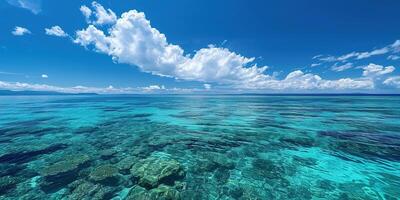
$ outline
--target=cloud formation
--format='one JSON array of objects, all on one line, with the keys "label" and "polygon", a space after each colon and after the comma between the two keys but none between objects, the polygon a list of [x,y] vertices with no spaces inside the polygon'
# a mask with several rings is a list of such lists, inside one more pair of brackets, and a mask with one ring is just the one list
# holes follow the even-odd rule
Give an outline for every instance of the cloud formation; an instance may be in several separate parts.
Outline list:
[{"label": "cloud formation", "polygon": [[[382,48],[376,49],[370,51],[360,52],[353,52],[343,55],[335,57],[336,56],[328,56],[318,55],[313,57],[314,60],[318,60],[322,62],[345,62],[351,59],[358,60],[368,58],[373,56],[382,55],[389,53],[395,53],[400,52],[400,40],[396,40],[395,42]],[[388,59],[392,58],[389,55]]]},{"label": "cloud formation", "polygon": [[26,34],[31,34],[31,32],[26,28],[18,26],[17,25],[11,33],[16,36],[22,36]]},{"label": "cloud formation", "polygon": [[210,90],[212,86],[209,84],[203,84],[203,85],[206,90]]},{"label": "cloud formation", "polygon": [[167,88],[162,85],[152,85],[144,87],[134,87],[116,88],[110,85],[110,86],[102,88],[103,87],[88,87],[84,86],[64,87],[55,86],[43,84],[35,84],[16,82],[10,82],[0,81],[0,89],[10,90],[15,91],[47,91],[76,94],[81,93],[86,93],[109,94],[131,94],[154,93],[183,93],[200,92],[204,92],[204,89],[198,89],[176,88]]},{"label": "cloud formation", "polygon": [[[194,55],[185,54],[184,50],[180,46],[169,43],[165,35],[158,30],[152,27],[150,21],[146,18],[144,13],[133,10],[123,13],[120,18],[114,18],[115,14],[110,9],[106,10],[99,4],[93,1],[92,6],[96,9],[92,10],[85,6],[81,6],[81,11],[87,19],[94,18],[88,21],[89,24],[87,28],[77,31],[74,42],[85,47],[92,47],[94,51],[106,54],[112,57],[115,62],[128,64],[136,66],[142,71],[156,75],[170,77],[178,79],[211,83],[216,83],[238,89],[273,90],[346,90],[372,89],[375,85],[372,78],[364,77],[355,79],[345,78],[334,80],[326,80],[317,75],[303,72],[299,70],[291,72],[283,79],[279,80],[274,76],[266,75],[267,66],[258,66],[254,61],[255,57],[245,57],[226,48],[218,47],[213,45],[197,50]],[[105,31],[101,27],[107,21],[110,26]],[[352,66],[348,65],[336,69],[343,70]],[[104,20],[106,15],[112,17],[106,17],[113,20]],[[316,59],[325,59],[317,55]],[[335,60],[335,56],[329,59]]]},{"label": "cloud formation", "polygon": [[342,65],[338,65],[336,62],[335,65],[332,66],[331,69],[333,71],[339,72],[344,71],[353,67],[353,63],[346,63]]},{"label": "cloud formation", "polygon": [[61,27],[56,25],[57,26],[54,26],[50,28],[45,28],[45,32],[47,35],[61,37],[67,37],[68,35],[69,34],[65,33]]},{"label": "cloud formation", "polygon": [[386,85],[395,87],[396,88],[400,89],[400,76],[393,76],[395,77],[390,77],[386,79],[383,83]]},{"label": "cloud formation", "polygon": [[11,5],[25,9],[29,10],[30,11],[34,14],[39,14],[41,11],[41,0],[7,0],[7,2]]},{"label": "cloud formation", "polygon": [[364,67],[361,68],[365,71],[363,71],[363,76],[370,77],[374,77],[381,76],[383,75],[392,73],[395,69],[395,67],[391,66],[384,67],[384,66],[379,65],[371,63],[370,64]]},{"label": "cloud formation", "polygon": [[389,60],[396,60],[400,59],[400,56],[396,55],[390,55],[386,58]]},{"label": "cloud formation", "polygon": [[[108,9],[106,10],[103,6],[98,3],[94,1],[93,1],[91,5],[94,10],[93,12],[88,6],[82,5],[80,8],[80,10],[85,17],[86,21],[93,24],[98,25],[111,24],[115,23],[117,19],[116,15],[112,10]],[[92,14],[95,19],[96,20],[91,20]]]},{"label": "cloud formation", "polygon": [[46,78],[47,80],[48,76],[47,74],[42,74],[41,76],[42,78]]}]

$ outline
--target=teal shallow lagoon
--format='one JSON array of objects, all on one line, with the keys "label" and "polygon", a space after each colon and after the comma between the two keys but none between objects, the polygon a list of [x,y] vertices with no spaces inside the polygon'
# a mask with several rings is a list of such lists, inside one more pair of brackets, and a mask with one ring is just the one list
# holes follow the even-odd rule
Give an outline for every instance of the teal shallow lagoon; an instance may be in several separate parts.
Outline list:
[{"label": "teal shallow lagoon", "polygon": [[136,95],[132,96],[54,96],[0,97],[0,199],[384,199],[391,200],[400,198],[400,96],[273,96],[251,95],[159,95]]}]

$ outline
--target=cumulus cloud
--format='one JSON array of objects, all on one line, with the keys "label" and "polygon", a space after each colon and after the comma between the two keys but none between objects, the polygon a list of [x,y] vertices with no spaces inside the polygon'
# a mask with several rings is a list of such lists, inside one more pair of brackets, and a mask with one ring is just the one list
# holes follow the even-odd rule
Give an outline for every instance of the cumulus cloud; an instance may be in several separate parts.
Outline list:
[{"label": "cumulus cloud", "polygon": [[[296,71],[289,73],[285,79],[279,80],[274,76],[266,75],[267,66],[259,66],[254,62],[255,58],[243,56],[226,48],[217,47],[213,45],[197,50],[193,55],[186,54],[180,46],[169,43],[165,35],[158,30],[152,27],[150,21],[146,18],[144,13],[134,10],[130,10],[114,20],[109,20],[109,22],[114,21],[109,28],[105,30],[95,25],[102,25],[103,23],[89,23],[88,27],[77,31],[74,42],[85,47],[93,47],[94,51],[106,54],[112,57],[115,62],[128,64],[136,66],[142,71],[156,75],[171,77],[178,79],[220,84],[239,89],[330,89],[334,90],[351,89],[369,89],[374,87],[374,83],[371,79],[365,78],[354,79],[346,78],[335,80],[326,80],[317,75]],[[105,10],[101,5],[94,2],[92,5],[95,9],[89,12],[83,11],[84,17],[94,15],[99,22],[99,16],[103,15]],[[113,13],[109,8],[107,13]],[[87,10],[85,7],[80,10]]]},{"label": "cumulus cloud", "polygon": [[44,78],[48,78],[48,75],[46,74],[42,74],[41,77]]},{"label": "cumulus cloud", "polygon": [[[92,23],[97,25],[112,24],[116,22],[117,18],[116,14],[111,10],[109,9],[106,10],[103,6],[98,3],[94,1],[93,1],[91,5],[94,10],[93,11],[88,7],[84,5],[80,7],[80,10],[85,17],[85,18],[88,23]],[[92,15],[94,15],[95,20],[91,20]]]},{"label": "cumulus cloud", "polygon": [[331,70],[334,71],[339,72],[344,71],[353,67],[353,63],[348,63],[341,65],[337,65],[337,62],[335,65],[331,67]]},{"label": "cumulus cloud", "polygon": [[323,55],[314,56],[313,59],[315,59],[319,60],[323,62],[344,62],[350,59],[360,60],[374,56],[387,54],[388,53],[395,53],[400,51],[400,40],[396,40],[395,42],[391,44],[381,48],[363,52],[353,52],[340,56],[334,57],[336,56],[321,56]]},{"label": "cumulus cloud", "polygon": [[50,28],[45,28],[45,33],[48,35],[60,37],[67,37],[68,35],[68,34],[64,32],[62,28],[59,26],[54,26]]},{"label": "cumulus cloud", "polygon": [[80,8],[80,10],[84,16],[87,22],[89,23],[90,21],[90,19],[92,12],[90,8],[84,5],[83,4]]},{"label": "cumulus cloud", "polygon": [[41,12],[41,0],[7,0],[7,2],[11,5],[22,8],[26,9],[30,11],[34,14],[37,14]]},{"label": "cumulus cloud", "polygon": [[93,25],[90,25],[85,29],[77,31],[77,36],[75,42],[84,46],[93,45],[96,51],[108,54],[116,61],[122,63],[126,63],[138,66],[142,71],[162,76],[174,77],[179,79],[226,83],[233,84],[241,84],[245,81],[254,81],[268,77],[262,73],[268,68],[265,66],[259,67],[255,64],[251,64],[255,58],[248,58],[235,53],[225,48],[220,48],[212,46],[198,50],[193,57],[186,55],[181,47],[168,43],[165,35],[161,33],[156,29],[151,27],[150,22],[146,19],[144,14],[135,10],[131,11],[124,13],[110,29],[108,34],[99,29]]},{"label": "cumulus cloud", "polygon": [[395,67],[391,66],[384,67],[384,66],[371,63],[369,65],[362,67],[363,71],[363,76],[374,77],[380,76],[391,73],[395,70]]},{"label": "cumulus cloud", "polygon": [[22,36],[26,34],[31,34],[31,32],[26,28],[18,26],[16,26],[12,32],[13,35],[18,36]]},{"label": "cumulus cloud", "polygon": [[400,88],[400,76],[393,76],[395,77],[390,77],[386,79],[383,83],[386,85],[395,87],[396,88]]}]

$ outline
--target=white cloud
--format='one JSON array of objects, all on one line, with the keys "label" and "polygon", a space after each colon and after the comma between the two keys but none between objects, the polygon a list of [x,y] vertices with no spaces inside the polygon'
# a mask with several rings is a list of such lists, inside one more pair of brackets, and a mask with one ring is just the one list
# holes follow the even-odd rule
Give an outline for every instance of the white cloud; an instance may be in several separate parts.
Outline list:
[{"label": "white cloud", "polygon": [[146,87],[142,87],[143,90],[146,91],[162,90],[165,90],[166,89],[164,85],[150,85]]},{"label": "white cloud", "polygon": [[390,47],[391,47],[394,53],[396,53],[400,52],[400,40],[396,40]]},{"label": "white cloud", "polygon": [[18,26],[16,26],[12,32],[13,35],[18,36],[22,36],[26,34],[31,34],[31,32],[26,28]]},{"label": "white cloud", "polygon": [[346,78],[335,80],[326,80],[317,75],[311,74],[306,74],[299,70],[297,70],[288,74],[285,79],[281,80],[277,80],[275,79],[264,82],[264,88],[269,89],[304,90],[314,90],[312,89],[321,90],[336,90],[357,89],[370,89],[374,88],[374,82],[370,79],[362,78],[364,79],[354,79]]},{"label": "white cloud", "polygon": [[206,90],[210,90],[212,86],[209,84],[203,84],[203,85]]},{"label": "white cloud", "polygon": [[41,77],[44,78],[48,78],[48,75],[46,74],[42,74]]},{"label": "white cloud", "polygon": [[41,12],[41,0],[7,0],[8,3],[14,6],[26,9],[31,11],[32,13],[37,14]]},{"label": "white cloud", "polygon": [[341,56],[337,58],[335,58],[335,61],[345,61],[350,58],[359,56],[361,54],[357,52],[351,52],[351,53],[344,55]]},{"label": "white cloud", "polygon": [[393,53],[400,52],[400,40],[396,40],[395,42],[382,48],[376,49],[370,51],[360,52],[353,52],[340,56],[337,57],[333,56],[323,56],[319,55],[312,58],[317,59],[324,62],[344,62],[350,59],[360,60],[374,56],[387,54],[392,52]]},{"label": "white cloud", "polygon": [[389,60],[396,60],[400,59],[400,56],[396,55],[390,55],[386,58]]},{"label": "white cloud", "polygon": [[363,71],[363,76],[374,77],[380,76],[391,73],[395,70],[395,67],[391,66],[384,67],[384,66],[371,63],[367,66],[361,68],[365,71]]},{"label": "white cloud", "polygon": [[311,67],[314,67],[319,66],[323,63],[315,63],[311,64]]},{"label": "white cloud", "polygon": [[259,67],[255,64],[250,64],[255,59],[245,57],[230,51],[225,48],[219,48],[212,46],[198,50],[192,58],[185,54],[181,47],[168,43],[166,37],[156,29],[152,28],[149,21],[145,17],[144,13],[133,10],[123,14],[109,30],[107,36],[104,32],[93,25],[89,25],[86,29],[77,32],[76,43],[87,46],[93,43],[95,50],[112,56],[115,61],[122,63],[126,63],[138,66],[142,71],[158,75],[178,78],[178,79],[216,82],[232,84],[240,84],[244,81],[255,81],[266,77],[263,73],[268,67]]},{"label": "white cloud", "polygon": [[66,37],[69,35],[65,33],[60,26],[54,26],[50,28],[45,28],[45,33],[48,35],[60,37]]},{"label": "white cloud", "polygon": [[[88,7],[84,5],[80,7],[80,10],[85,17],[85,18],[88,23],[92,23],[96,25],[113,24],[116,22],[117,18],[116,14],[110,9],[108,9],[106,10],[103,6],[98,3],[94,1],[93,1],[91,5],[94,10],[93,12],[89,7]],[[92,20],[90,19],[92,15],[93,14],[95,18],[95,20]]]},{"label": "white cloud", "polygon": [[339,65],[338,67],[337,62],[335,65],[331,67],[331,70],[334,71],[339,72],[344,71],[353,67],[353,63],[347,63],[343,65]]},{"label": "white cloud", "polygon": [[318,60],[325,62],[333,62],[338,60],[333,56],[328,56],[326,57],[318,57]]},{"label": "white cloud", "polygon": [[313,56],[312,59],[316,59],[324,56],[325,55],[320,54],[319,55]]},{"label": "white cloud", "polygon": [[[194,55],[185,54],[183,49],[180,46],[168,43],[166,36],[151,26],[150,21],[146,19],[145,14],[136,10],[132,10],[122,14],[106,32],[92,24],[85,29],[77,31],[74,42],[83,46],[93,46],[95,51],[109,55],[115,62],[124,63],[136,66],[144,72],[151,73],[155,75],[171,77],[179,79],[212,83],[216,83],[238,89],[283,90],[299,89],[314,90],[314,89],[321,90],[370,89],[374,88],[374,83],[372,79],[364,77],[356,79],[344,78],[336,80],[326,80],[317,75],[296,71],[289,73],[285,79],[280,80],[273,76],[265,74],[267,66],[258,66],[254,63],[255,57],[246,57],[231,51],[226,48],[222,48],[211,45],[196,51]],[[91,14],[98,15],[99,11],[97,9]],[[103,6],[95,3],[99,7]]]},{"label": "white cloud", "polygon": [[358,60],[371,57],[372,56],[378,55],[382,55],[387,53],[391,51],[390,50],[388,47],[384,47],[384,48],[374,50],[369,52],[363,52],[358,54],[360,55],[357,55],[357,58]]},{"label": "white cloud", "polygon": [[386,79],[383,83],[386,85],[395,87],[396,88],[400,88],[400,76],[393,76],[395,77],[390,77]]},{"label": "white cloud", "polygon": [[145,87],[133,87],[117,88],[110,85],[110,86],[102,88],[103,87],[88,87],[84,86],[64,87],[55,86],[43,84],[35,84],[16,82],[10,82],[0,81],[0,89],[10,90],[17,91],[48,91],[66,93],[87,93],[110,94],[131,94],[154,93],[185,93],[200,92],[204,92],[204,89],[188,88],[167,88],[162,85],[152,85]]},{"label": "white cloud", "polygon": [[83,4],[80,8],[80,10],[85,17],[86,20],[89,24],[90,20],[90,19],[92,12],[89,7],[88,7],[84,5]]}]

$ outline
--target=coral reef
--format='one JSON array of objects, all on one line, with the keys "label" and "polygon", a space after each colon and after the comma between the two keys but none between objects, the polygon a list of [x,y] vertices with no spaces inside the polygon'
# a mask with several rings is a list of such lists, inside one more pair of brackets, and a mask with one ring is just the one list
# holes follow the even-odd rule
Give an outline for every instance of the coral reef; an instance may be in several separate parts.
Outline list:
[{"label": "coral reef", "polygon": [[90,180],[94,181],[95,182],[99,182],[108,185],[114,185],[118,184],[118,178],[119,174],[118,172],[118,168],[110,164],[105,164],[107,165],[102,165],[95,168],[89,175]]},{"label": "coral reef", "polygon": [[182,167],[178,161],[165,157],[150,157],[139,161],[131,167],[131,172],[133,176],[139,179],[138,182],[139,185],[146,188],[154,188],[161,184],[174,184],[174,181],[180,179],[184,177],[185,173]]}]

